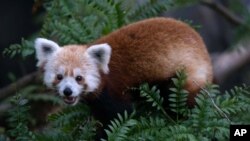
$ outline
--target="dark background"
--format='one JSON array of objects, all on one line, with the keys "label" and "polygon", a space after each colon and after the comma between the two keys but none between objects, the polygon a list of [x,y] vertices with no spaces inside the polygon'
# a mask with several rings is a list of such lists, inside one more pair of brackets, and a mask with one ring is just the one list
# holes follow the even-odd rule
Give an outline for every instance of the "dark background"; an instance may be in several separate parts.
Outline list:
[{"label": "dark background", "polygon": [[8,47],[12,44],[20,43],[22,38],[28,38],[33,34],[38,31],[42,24],[35,21],[35,17],[39,14],[37,13],[33,13],[32,10],[34,2],[33,0],[1,0],[0,9],[0,51],[1,52],[0,59],[0,88],[5,86],[13,81],[18,78],[35,70],[35,62],[33,57],[28,57],[30,58],[24,60],[20,57],[16,57],[12,59],[7,56],[4,56],[2,53],[3,50]]}]

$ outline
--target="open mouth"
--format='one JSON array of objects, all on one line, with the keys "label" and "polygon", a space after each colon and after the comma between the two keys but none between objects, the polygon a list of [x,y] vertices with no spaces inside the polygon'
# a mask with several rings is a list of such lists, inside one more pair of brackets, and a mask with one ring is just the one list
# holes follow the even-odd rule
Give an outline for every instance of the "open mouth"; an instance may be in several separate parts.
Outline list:
[{"label": "open mouth", "polygon": [[63,99],[66,104],[70,104],[71,105],[76,103],[77,99],[77,97],[69,96],[68,97],[64,97]]}]

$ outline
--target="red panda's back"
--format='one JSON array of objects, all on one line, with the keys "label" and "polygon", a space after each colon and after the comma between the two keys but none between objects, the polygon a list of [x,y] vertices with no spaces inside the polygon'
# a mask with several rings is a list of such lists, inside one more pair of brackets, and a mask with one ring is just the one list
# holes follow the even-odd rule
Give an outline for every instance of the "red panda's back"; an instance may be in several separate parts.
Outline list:
[{"label": "red panda's back", "polygon": [[191,67],[186,71],[196,71],[196,68],[202,68],[200,72],[204,73],[204,81],[211,81],[212,77],[212,72],[211,63],[205,46],[200,36],[190,27],[182,22],[167,18],[151,18],[153,19],[144,20],[124,27],[96,41],[95,43],[108,43],[112,48],[112,52],[110,64],[109,63],[110,72],[107,78],[108,85],[118,92],[134,85],[140,84],[144,82],[150,82],[166,80],[173,76],[175,74],[176,70],[182,67],[187,68]]}]

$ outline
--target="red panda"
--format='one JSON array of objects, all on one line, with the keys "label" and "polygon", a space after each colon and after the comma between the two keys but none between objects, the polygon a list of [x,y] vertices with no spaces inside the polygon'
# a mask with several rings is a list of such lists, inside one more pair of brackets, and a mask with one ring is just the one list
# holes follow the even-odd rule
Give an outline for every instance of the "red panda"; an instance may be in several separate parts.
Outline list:
[{"label": "red panda", "polygon": [[[159,82],[169,81],[175,74],[178,69],[184,68],[187,75],[187,79],[185,87],[189,92],[188,101],[189,106],[194,104],[194,98],[201,87],[204,87],[205,83],[213,81],[212,67],[209,55],[202,39],[197,32],[185,23],[169,18],[151,18],[127,25],[99,39],[92,43],[85,45],[68,45],[61,47],[55,42],[43,38],[39,38],[35,40],[36,55],[38,60],[37,66],[44,70],[44,82],[48,87],[55,88],[66,103],[73,105],[77,103],[81,97],[90,104],[93,109],[98,111],[96,115],[105,115],[107,111],[114,112],[128,108],[133,94],[125,93],[128,88],[134,87],[146,82],[151,84]],[[116,105],[121,105],[121,109]]]}]

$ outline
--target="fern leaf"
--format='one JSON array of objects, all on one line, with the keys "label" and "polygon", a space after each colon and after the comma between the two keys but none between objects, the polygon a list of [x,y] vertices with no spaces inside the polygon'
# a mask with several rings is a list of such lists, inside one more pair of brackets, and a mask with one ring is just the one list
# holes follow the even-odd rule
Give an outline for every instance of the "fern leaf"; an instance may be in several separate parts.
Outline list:
[{"label": "fern leaf", "polygon": [[20,54],[22,54],[20,55],[24,58],[34,53],[33,42],[26,40],[22,38],[21,43],[22,44],[14,44],[9,47],[5,49],[4,48],[3,55],[7,56],[11,56],[9,57],[12,58],[17,55]]},{"label": "fern leaf", "polygon": [[140,117],[140,118],[137,123],[135,127],[129,132],[129,136],[128,140],[134,141],[139,140],[163,140],[167,138],[162,138],[162,132],[168,124],[164,118],[156,117],[150,117],[148,118],[144,117]]},{"label": "fern leaf", "polygon": [[8,118],[8,120],[10,128],[7,132],[9,135],[11,137],[18,141],[22,141],[31,140],[31,141],[35,140],[36,136],[35,135],[32,131],[29,130],[28,125],[29,121],[31,117],[29,113],[30,107],[29,105],[28,107],[28,100],[23,98],[21,95],[17,95],[12,98],[11,103],[15,107],[8,111],[10,118]]},{"label": "fern leaf", "polygon": [[79,104],[73,107],[68,107],[64,109],[63,110],[63,111],[50,115],[48,118],[49,121],[53,122],[54,126],[58,127],[62,127],[68,124],[72,124],[72,122],[78,119],[78,120],[82,119],[81,120],[85,118],[89,115],[89,110],[87,106],[83,104]]},{"label": "fern leaf", "polygon": [[136,21],[147,18],[156,16],[161,13],[165,11],[171,7],[172,3],[172,1],[170,0],[146,0],[148,1],[143,1],[145,2],[135,8],[130,10],[128,14],[128,19],[132,19],[132,21]]},{"label": "fern leaf", "polygon": [[150,89],[148,84],[144,84],[140,86],[140,89],[139,87],[141,97],[145,97],[148,99],[145,101],[153,103],[152,104],[152,106],[157,108],[157,110],[164,109],[162,103],[163,105],[163,99],[160,95],[160,90],[157,89],[156,86],[154,86]]},{"label": "fern leaf", "polygon": [[140,96],[143,97],[145,97],[147,102],[148,102],[152,103],[152,107],[156,107],[158,111],[159,109],[165,117],[170,121],[173,123],[175,123],[175,122],[166,112],[163,106],[163,99],[160,95],[160,90],[157,89],[156,86],[154,86],[150,89],[148,84],[146,83],[144,84],[142,84],[139,88],[140,92]]},{"label": "fern leaf", "polygon": [[165,131],[165,136],[164,134],[165,138],[167,138],[169,140],[179,140],[194,141],[198,141],[198,140],[194,134],[193,135],[192,130],[189,130],[191,129],[187,127],[182,125],[173,125],[175,126],[170,126],[166,127],[169,129]]},{"label": "fern leaf", "polygon": [[187,77],[184,71],[185,70],[180,70],[182,71],[177,71],[176,74],[177,78],[172,78],[172,79],[174,86],[173,88],[170,88],[170,91],[173,92],[169,94],[169,100],[168,98],[170,110],[176,113],[176,120],[178,123],[180,115],[186,115],[188,113],[187,100],[188,95],[188,91],[184,90],[184,87],[186,80]]},{"label": "fern leaf", "polygon": [[[108,125],[109,129],[105,129],[105,133],[106,131],[108,137],[108,141],[119,141],[126,140],[127,135],[128,133],[131,129],[131,127],[135,126],[137,124],[137,120],[133,119],[133,114],[132,114],[129,116],[126,110],[124,113],[124,116],[120,116],[122,115],[118,114],[118,118],[112,120],[110,125]],[[103,139],[101,140],[105,141],[105,139]]]}]

